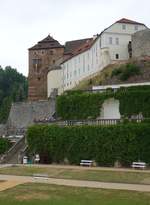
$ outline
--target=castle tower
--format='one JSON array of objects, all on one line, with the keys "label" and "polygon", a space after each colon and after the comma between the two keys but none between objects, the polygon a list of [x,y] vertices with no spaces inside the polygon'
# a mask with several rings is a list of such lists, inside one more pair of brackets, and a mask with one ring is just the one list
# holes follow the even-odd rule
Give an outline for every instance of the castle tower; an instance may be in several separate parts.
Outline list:
[{"label": "castle tower", "polygon": [[64,46],[61,45],[58,41],[54,39],[49,35],[46,38],[41,41],[40,41],[34,46],[30,48],[29,49],[29,71],[28,80],[29,84],[28,93],[28,100],[30,101],[43,100],[47,99],[47,75],[49,67],[56,63],[54,62],[56,61],[63,56],[64,50]]}]

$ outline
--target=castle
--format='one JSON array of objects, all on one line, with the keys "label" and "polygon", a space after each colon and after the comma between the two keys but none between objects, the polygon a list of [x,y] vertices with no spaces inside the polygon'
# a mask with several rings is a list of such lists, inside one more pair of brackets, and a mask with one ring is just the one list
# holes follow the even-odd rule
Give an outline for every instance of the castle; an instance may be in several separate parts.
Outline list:
[{"label": "castle", "polygon": [[57,40],[53,39],[50,35],[29,49],[29,92],[28,96],[29,101],[45,100],[50,96],[54,89],[58,89],[58,95],[67,90],[74,88],[79,82],[88,77],[102,70],[106,66],[113,62],[120,61],[125,61],[132,57],[136,52],[132,50],[133,33],[134,34],[139,31],[144,31],[148,28],[142,23],[123,18],[102,31],[101,33],[96,35],[91,38],[84,39],[66,42],[64,46],[60,44]]}]

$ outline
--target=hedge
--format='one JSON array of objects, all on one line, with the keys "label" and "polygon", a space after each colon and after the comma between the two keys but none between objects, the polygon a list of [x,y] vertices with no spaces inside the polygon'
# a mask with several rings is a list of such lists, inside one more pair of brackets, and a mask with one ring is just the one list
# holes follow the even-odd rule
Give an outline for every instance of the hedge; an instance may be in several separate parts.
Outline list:
[{"label": "hedge", "polygon": [[139,159],[148,163],[150,163],[150,127],[148,123],[144,123],[138,124],[136,123],[128,124],[123,124],[106,127],[102,126],[83,126],[63,127],[59,127],[55,125],[35,125],[29,128],[27,132],[27,137],[29,149],[31,153],[39,153],[43,161],[46,157],[47,161],[44,162],[54,162],[59,163],[64,161],[64,159],[68,159],[70,164],[79,164],[81,159],[91,159],[96,161],[99,165],[106,166],[113,166],[116,160],[119,160],[122,164],[127,166],[131,164],[131,162],[139,160]]},{"label": "hedge", "polygon": [[9,147],[10,149],[11,143],[6,139],[0,138],[0,154],[4,154],[7,150],[8,152]]},{"label": "hedge", "polygon": [[100,110],[102,105],[105,100],[114,97],[114,98],[119,100],[120,104],[120,113],[121,115],[130,117],[132,115],[142,113],[144,117],[149,118],[150,116],[150,86],[136,86],[138,87],[121,88],[116,92],[111,91],[110,89],[103,93],[99,93],[81,92],[74,91],[66,93],[60,96],[58,96],[56,104],[56,108],[57,116],[64,120],[83,119],[92,118],[94,119],[100,116]]}]

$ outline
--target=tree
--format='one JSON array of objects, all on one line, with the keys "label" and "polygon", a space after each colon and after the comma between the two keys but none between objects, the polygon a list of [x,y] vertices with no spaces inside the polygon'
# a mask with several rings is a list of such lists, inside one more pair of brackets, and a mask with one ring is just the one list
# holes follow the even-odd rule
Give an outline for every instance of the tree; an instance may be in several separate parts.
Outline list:
[{"label": "tree", "polygon": [[17,72],[18,71],[10,66],[5,67],[5,69],[3,69],[0,65],[0,123],[2,123],[6,122],[7,118],[8,117],[12,102],[17,102],[26,100],[27,98],[28,85],[27,78],[21,74]]}]

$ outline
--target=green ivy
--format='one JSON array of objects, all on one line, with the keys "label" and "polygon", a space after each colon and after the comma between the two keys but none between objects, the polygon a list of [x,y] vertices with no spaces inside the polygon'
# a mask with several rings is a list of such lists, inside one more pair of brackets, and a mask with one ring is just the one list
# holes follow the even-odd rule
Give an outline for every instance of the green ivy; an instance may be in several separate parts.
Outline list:
[{"label": "green ivy", "polygon": [[135,86],[137,87],[121,88],[115,93],[112,91],[108,89],[106,92],[102,93],[96,93],[82,92],[72,91],[68,93],[63,94],[65,95],[58,96],[56,104],[57,116],[65,120],[69,119],[73,120],[74,119],[87,119],[89,118],[94,119],[100,115],[100,110],[102,105],[105,100],[114,97],[114,98],[119,100],[120,104],[120,111],[121,115],[130,117],[131,115],[136,114],[142,113],[144,117],[149,118],[150,116],[150,86]]},{"label": "green ivy", "polygon": [[118,160],[124,165],[130,165],[134,161],[141,160],[150,163],[150,127],[148,123],[142,123],[140,124],[136,123],[132,124],[128,123],[129,124],[123,124],[106,127],[102,126],[84,126],[62,127],[46,125],[35,125],[29,128],[27,132],[27,137],[29,149],[32,153],[38,153],[42,156],[46,156],[48,158],[48,162],[62,162],[66,158],[69,160],[70,164],[79,164],[81,159],[91,159],[96,161],[99,165],[106,166],[113,166],[115,161]]}]

